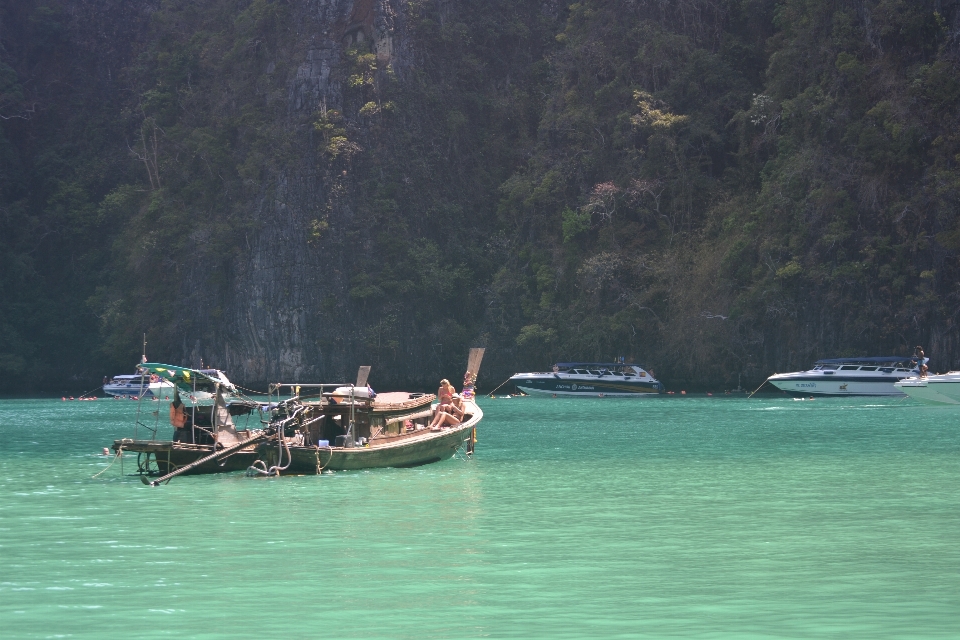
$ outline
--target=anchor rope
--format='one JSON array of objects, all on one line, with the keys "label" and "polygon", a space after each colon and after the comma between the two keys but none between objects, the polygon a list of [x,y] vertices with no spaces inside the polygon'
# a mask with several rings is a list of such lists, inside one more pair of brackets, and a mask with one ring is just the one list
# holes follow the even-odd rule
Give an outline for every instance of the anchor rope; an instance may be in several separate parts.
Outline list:
[{"label": "anchor rope", "polygon": [[94,388],[90,390],[85,392],[79,396],[78,395],[78,400],[81,400],[88,396],[88,394],[92,393],[94,391],[99,388],[102,388],[102,384],[98,387],[94,387]]},{"label": "anchor rope", "polygon": [[332,448],[326,447],[330,452],[330,456],[326,464],[322,465],[320,463],[320,458],[319,454],[320,448],[318,446],[315,452],[317,464],[316,471],[317,475],[321,475],[323,470],[332,460],[333,455]]},{"label": "anchor rope", "polygon": [[122,454],[123,446],[121,445],[118,450],[113,460],[103,469],[92,477],[92,479],[96,479],[110,468]]},{"label": "anchor rope", "polygon": [[508,382],[509,382],[512,377],[513,376],[511,376],[504,381],[494,389],[488,395],[487,393],[487,397],[490,397],[498,390]]}]

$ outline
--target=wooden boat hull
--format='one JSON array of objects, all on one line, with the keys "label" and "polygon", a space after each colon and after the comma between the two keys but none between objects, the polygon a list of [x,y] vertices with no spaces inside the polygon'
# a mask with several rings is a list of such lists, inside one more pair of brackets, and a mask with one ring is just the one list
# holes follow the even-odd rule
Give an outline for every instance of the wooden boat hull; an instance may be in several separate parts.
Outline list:
[{"label": "wooden boat hull", "polygon": [[[393,467],[415,467],[451,458],[459,448],[466,447],[472,437],[475,422],[471,419],[468,423],[437,432],[428,432],[395,442],[370,446],[346,448],[330,447],[289,447],[291,463],[281,474],[313,474],[325,471],[335,471]],[[276,465],[279,452],[277,443],[261,446],[261,458],[268,467]]]},{"label": "wooden boat hull", "polygon": [[[116,452],[121,446],[124,452],[137,453],[139,469],[142,473],[164,475],[213,453],[213,447],[184,444],[170,441],[121,439],[114,442],[112,449]],[[222,473],[247,469],[258,457],[256,448],[252,447],[232,454],[220,460],[211,461],[191,470],[188,474]]]},{"label": "wooden boat hull", "polygon": [[[333,471],[394,467],[415,467],[451,458],[459,448],[468,448],[474,436],[474,430],[482,418],[482,412],[472,401],[468,407],[469,419],[462,424],[437,431],[424,430],[391,438],[373,439],[371,446],[347,447],[286,446],[284,453],[282,475],[307,475]],[[213,453],[212,445],[195,445],[169,441],[123,439],[114,441],[113,451],[138,452],[139,472],[152,475],[164,475]],[[231,454],[220,460],[213,460],[190,470],[187,474],[217,473],[246,470],[259,458],[267,468],[276,466],[279,459],[279,444],[274,441],[251,446]]]}]

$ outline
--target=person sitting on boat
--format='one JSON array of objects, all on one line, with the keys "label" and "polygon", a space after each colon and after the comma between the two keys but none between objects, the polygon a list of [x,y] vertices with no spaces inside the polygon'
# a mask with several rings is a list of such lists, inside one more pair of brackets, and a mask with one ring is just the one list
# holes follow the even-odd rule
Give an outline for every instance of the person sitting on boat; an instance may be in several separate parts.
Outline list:
[{"label": "person sitting on boat", "polygon": [[461,421],[465,412],[463,404],[463,397],[459,394],[454,393],[451,399],[450,408],[448,412],[453,414]]},{"label": "person sitting on boat", "polygon": [[458,394],[452,394],[450,403],[439,406],[433,421],[430,426],[432,428],[440,427],[446,425],[455,426],[461,423],[464,413],[462,406],[462,400]]},{"label": "person sitting on boat", "polygon": [[925,354],[921,346],[917,345],[915,352],[915,355],[917,360],[920,377],[926,377],[928,368],[925,362]]},{"label": "person sitting on boat", "polygon": [[442,379],[437,393],[438,403],[437,412],[446,411],[452,401],[453,396],[455,393],[455,389],[449,381],[448,379]]}]

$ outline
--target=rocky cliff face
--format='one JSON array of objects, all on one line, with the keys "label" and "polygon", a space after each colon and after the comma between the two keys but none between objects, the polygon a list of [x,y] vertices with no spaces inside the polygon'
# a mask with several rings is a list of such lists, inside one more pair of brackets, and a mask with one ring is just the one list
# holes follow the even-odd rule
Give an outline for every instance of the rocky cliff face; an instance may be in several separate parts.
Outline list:
[{"label": "rocky cliff face", "polygon": [[656,369],[668,383],[713,389],[751,383],[826,356],[909,352],[922,343],[938,369],[958,367],[959,141],[953,133],[960,121],[960,7],[939,1],[691,0],[685,2],[592,0],[566,5],[550,0],[155,0],[25,0],[0,6],[0,232],[11,249],[0,254],[0,387],[25,389],[70,375],[85,386],[136,361],[146,332],[150,359],[218,366],[249,386],[280,380],[349,380],[360,364],[371,364],[376,387],[432,387],[438,378],[460,376],[469,346],[488,347],[480,385],[564,359],[633,358]]},{"label": "rocky cliff face", "polygon": [[[286,108],[282,136],[287,160],[262,182],[256,201],[230,203],[245,210],[252,222],[242,236],[242,248],[229,262],[226,281],[215,285],[208,276],[212,263],[198,263],[183,284],[179,331],[182,341],[175,359],[189,364],[212,363],[250,384],[281,380],[351,380],[360,364],[374,364],[374,384],[420,383],[433,384],[439,375],[456,376],[466,357],[464,336],[458,335],[452,345],[428,326],[418,325],[419,312],[376,301],[365,305],[353,290],[357,277],[378,262],[376,217],[368,211],[378,180],[370,178],[377,143],[370,124],[358,113],[366,102],[344,89],[351,81],[351,55],[372,54],[372,82],[393,83],[392,93],[402,94],[416,66],[403,15],[409,8],[400,0],[300,0],[294,3],[286,27],[292,42],[289,60],[269,62],[262,73],[270,75],[286,67]],[[340,114],[342,131],[351,146],[338,160],[329,158],[328,144],[313,124],[326,113]],[[406,206],[417,207],[417,199],[413,193]],[[378,136],[388,139],[395,135],[389,129]],[[417,218],[415,209],[398,213]]]},{"label": "rocky cliff face", "polygon": [[[292,1],[276,23],[281,41],[262,50],[241,41],[260,56],[257,72],[278,87],[268,144],[284,151],[260,173],[255,189],[225,191],[229,206],[240,212],[235,254],[198,259],[184,285],[174,360],[217,363],[240,380],[349,379],[358,364],[374,364],[374,381],[382,385],[432,384],[437,377],[458,375],[469,346],[491,346],[485,372],[498,379],[518,367],[546,366],[552,358],[635,356],[670,377],[698,385],[756,378],[825,355],[910,349],[924,341],[944,364],[956,356],[956,333],[931,289],[944,265],[922,252],[895,215],[854,194],[883,179],[903,182],[888,200],[927,199],[902,172],[907,141],[895,138],[906,124],[892,106],[915,99],[897,89],[852,82],[858,56],[890,77],[932,77],[933,50],[891,40],[900,57],[870,47],[870,24],[852,13],[792,2],[799,25],[831,25],[773,28],[771,2],[724,6],[698,1],[667,9],[655,2],[639,2],[627,15],[616,2],[578,6],[566,19],[552,2],[470,4],[406,0]],[[858,113],[848,126],[862,141],[853,152],[786,114],[805,98],[790,69],[778,63],[841,25],[853,35],[823,55],[823,69],[798,81],[847,101],[837,113]],[[808,157],[837,158],[849,153],[859,173],[846,181],[803,164]],[[887,272],[903,274],[884,296],[901,290],[904,299],[885,308],[870,289],[884,290]],[[796,161],[809,184],[781,199]],[[898,237],[899,258],[877,257],[882,237]],[[819,227],[807,213],[823,193],[832,194]],[[240,94],[228,109],[240,113],[258,97]],[[926,220],[930,234],[948,238],[942,221]],[[262,21],[279,3],[252,3]],[[917,9],[917,24],[945,27]],[[889,141],[870,138],[883,118]],[[780,49],[768,67],[763,42]],[[237,165],[265,153],[246,150]]]}]

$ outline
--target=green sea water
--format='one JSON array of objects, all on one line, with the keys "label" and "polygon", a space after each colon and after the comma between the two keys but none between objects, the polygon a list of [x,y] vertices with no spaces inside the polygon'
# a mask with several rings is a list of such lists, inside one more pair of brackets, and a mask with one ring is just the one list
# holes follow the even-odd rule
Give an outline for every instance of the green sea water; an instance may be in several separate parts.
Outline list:
[{"label": "green sea water", "polygon": [[859,399],[796,401],[786,398],[666,397],[639,399],[485,399],[476,456],[410,469],[346,472],[318,477],[248,478],[241,473],[176,478],[168,485],[149,489],[133,475],[133,458],[93,479],[110,461],[98,453],[116,438],[132,435],[135,401],[0,400],[0,636],[7,638],[309,638],[957,638],[960,630],[960,410],[923,406],[908,400]]}]

